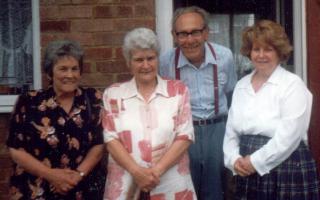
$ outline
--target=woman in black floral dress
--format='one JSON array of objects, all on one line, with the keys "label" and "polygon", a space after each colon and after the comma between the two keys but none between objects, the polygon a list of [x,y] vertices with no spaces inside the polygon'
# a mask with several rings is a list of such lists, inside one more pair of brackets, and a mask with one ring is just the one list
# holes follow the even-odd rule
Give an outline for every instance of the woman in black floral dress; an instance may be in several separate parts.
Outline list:
[{"label": "woman in black floral dress", "polygon": [[47,75],[51,83],[48,89],[30,92],[20,95],[12,115],[7,143],[12,158],[15,162],[14,167],[14,173],[11,179],[10,191],[12,199],[66,199],[70,200],[75,199],[102,199],[105,181],[105,168],[102,164],[102,158],[104,154],[102,131],[99,115],[101,103],[101,93],[93,88],[84,89],[79,86],[82,71],[83,59],[83,51],[77,42],[64,40],[51,42],[46,50],[44,62],[44,71]]}]

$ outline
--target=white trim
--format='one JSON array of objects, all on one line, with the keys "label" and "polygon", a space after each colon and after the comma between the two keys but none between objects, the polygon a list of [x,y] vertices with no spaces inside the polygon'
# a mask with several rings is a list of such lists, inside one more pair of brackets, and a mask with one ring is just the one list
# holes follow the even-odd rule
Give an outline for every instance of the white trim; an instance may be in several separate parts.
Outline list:
[{"label": "white trim", "polygon": [[[34,89],[40,89],[41,87],[41,72],[40,65],[41,67],[40,60],[40,27],[39,6],[39,0],[31,0],[32,4],[32,23],[33,43],[33,77]],[[16,101],[18,95],[0,95],[0,113],[7,113],[11,112]]]},{"label": "white trim", "polygon": [[40,42],[40,20],[39,9],[40,11],[39,4],[39,0],[32,0],[32,18],[33,42],[33,65],[34,63],[33,73],[34,89],[40,89],[42,88],[41,69],[41,56],[40,47],[41,49]]},{"label": "white trim", "polygon": [[306,34],[306,17],[305,4],[305,0],[300,0],[302,1],[293,1],[293,37],[294,45],[293,43],[294,51],[294,65],[295,73],[301,77],[306,83],[307,79],[307,59],[306,55],[307,55]]},{"label": "white trim", "polygon": [[161,46],[161,50],[160,53],[163,53],[167,51],[173,47],[173,39],[171,33],[171,21],[173,14],[173,1],[171,0],[155,0],[156,14],[156,32]]}]

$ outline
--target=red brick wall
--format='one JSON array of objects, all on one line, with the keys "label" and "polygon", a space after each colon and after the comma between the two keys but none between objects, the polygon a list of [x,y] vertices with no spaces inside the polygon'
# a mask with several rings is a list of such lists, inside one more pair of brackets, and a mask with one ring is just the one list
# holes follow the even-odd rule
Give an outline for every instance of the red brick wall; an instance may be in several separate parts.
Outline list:
[{"label": "red brick wall", "polygon": [[[132,28],[142,26],[154,29],[155,25],[154,0],[40,0],[41,47],[45,47],[50,40],[61,39],[67,38],[79,41],[85,50],[85,60],[84,71],[82,79],[82,85],[100,88],[104,88],[114,82],[124,80],[130,77],[129,73],[122,56],[121,47],[124,34]],[[8,194],[8,181],[11,170],[11,163],[5,143],[7,135],[8,123],[9,114],[0,114],[0,199],[9,199]],[[43,77],[44,87],[47,83],[44,75]]]},{"label": "red brick wall", "polygon": [[318,163],[318,169],[320,169],[320,108],[320,58],[319,54],[320,50],[320,39],[319,35],[320,31],[320,0],[306,0],[307,20],[307,51],[308,81],[308,85],[310,89],[313,94],[313,109],[310,127],[310,143],[312,151]]},{"label": "red brick wall", "polygon": [[83,46],[85,50],[85,67],[82,84],[103,88],[113,82],[127,79],[129,74],[122,57],[121,48],[123,37],[126,32],[134,27],[143,26],[155,29],[154,9],[154,0],[60,0],[52,1],[46,0],[42,0],[40,13],[41,19],[41,45],[45,47],[48,42],[55,39],[68,38],[78,40]]},{"label": "red brick wall", "polygon": [[11,114],[1,114],[0,117],[0,199],[2,200],[9,199],[8,194],[9,188],[8,186],[9,174],[11,174],[11,159],[9,158],[8,151],[5,145],[5,143],[7,136],[7,129],[8,119],[10,115]]}]

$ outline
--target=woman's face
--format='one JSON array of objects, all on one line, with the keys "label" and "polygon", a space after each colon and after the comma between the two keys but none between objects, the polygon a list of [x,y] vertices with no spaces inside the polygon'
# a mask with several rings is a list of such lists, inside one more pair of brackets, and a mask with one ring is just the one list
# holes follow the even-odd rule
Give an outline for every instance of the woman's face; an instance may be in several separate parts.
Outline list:
[{"label": "woman's face", "polygon": [[273,69],[279,64],[280,60],[278,55],[277,52],[274,47],[265,43],[255,42],[254,41],[251,51],[250,56],[252,63],[256,70],[268,70]]},{"label": "woman's face", "polygon": [[80,73],[80,69],[78,60],[71,56],[64,56],[66,57],[61,57],[55,64],[53,67],[53,73],[52,77],[53,83],[53,87],[57,95],[69,93],[73,93],[78,86],[81,77]]},{"label": "woman's face", "polygon": [[156,78],[158,70],[158,55],[156,51],[154,50],[149,49],[145,50],[143,49],[140,49],[136,50],[132,50],[131,53],[131,58],[129,62],[129,66],[133,75],[134,76],[137,83],[138,84],[153,84],[156,80]]}]

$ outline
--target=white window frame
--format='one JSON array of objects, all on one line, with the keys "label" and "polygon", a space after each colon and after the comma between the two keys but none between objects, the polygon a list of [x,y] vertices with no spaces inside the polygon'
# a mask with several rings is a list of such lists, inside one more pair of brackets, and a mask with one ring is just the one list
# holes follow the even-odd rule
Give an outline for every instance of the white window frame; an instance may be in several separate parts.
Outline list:
[{"label": "white window frame", "polygon": [[[32,26],[33,40],[32,38],[33,44],[33,83],[34,89],[40,89],[42,86],[41,75],[41,71],[40,64],[41,66],[40,45],[40,26],[39,5],[39,0],[31,0],[32,4]],[[0,113],[8,113],[12,111],[18,95],[0,95]]]},{"label": "white window frame", "polygon": [[[293,46],[294,48],[294,67],[295,73],[301,77],[307,83],[307,61],[306,57],[307,53],[306,32],[306,11],[305,0],[300,1],[293,1],[293,20],[294,42]],[[171,21],[173,14],[173,0],[155,0],[156,10],[156,30],[161,46],[161,53],[166,51],[173,47],[173,42],[171,32]]]}]

